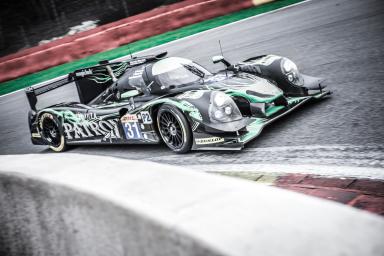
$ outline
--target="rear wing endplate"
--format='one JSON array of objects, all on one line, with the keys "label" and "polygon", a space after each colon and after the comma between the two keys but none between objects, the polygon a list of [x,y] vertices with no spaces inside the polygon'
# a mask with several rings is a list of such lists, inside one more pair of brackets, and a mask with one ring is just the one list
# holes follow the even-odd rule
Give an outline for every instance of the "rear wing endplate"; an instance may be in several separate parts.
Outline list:
[{"label": "rear wing endplate", "polygon": [[71,82],[68,75],[67,75],[60,77],[56,80],[52,82],[48,83],[46,82],[39,86],[39,85],[27,88],[25,91],[30,106],[32,110],[36,111],[37,97],[38,96],[53,90],[70,83]]}]

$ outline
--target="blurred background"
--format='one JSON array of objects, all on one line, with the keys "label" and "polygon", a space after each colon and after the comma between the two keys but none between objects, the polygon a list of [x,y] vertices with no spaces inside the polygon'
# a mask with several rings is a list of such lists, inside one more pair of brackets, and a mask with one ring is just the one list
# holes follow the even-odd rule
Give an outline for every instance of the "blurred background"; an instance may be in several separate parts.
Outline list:
[{"label": "blurred background", "polygon": [[164,5],[168,5],[182,0],[80,0],[21,0],[17,1],[3,0],[0,3],[0,56],[4,56],[22,49],[46,43],[55,39],[83,31],[130,16],[138,14],[155,8]]}]

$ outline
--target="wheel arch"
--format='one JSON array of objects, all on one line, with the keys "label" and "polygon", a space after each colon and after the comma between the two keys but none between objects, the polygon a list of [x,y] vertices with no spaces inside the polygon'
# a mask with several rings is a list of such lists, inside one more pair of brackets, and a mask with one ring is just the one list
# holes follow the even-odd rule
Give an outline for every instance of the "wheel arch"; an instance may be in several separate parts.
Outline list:
[{"label": "wheel arch", "polygon": [[[63,127],[63,116],[59,113],[55,111],[49,110],[44,110],[40,112],[39,112],[37,116],[37,123],[38,131],[41,136],[43,142],[48,146],[55,152],[61,152],[65,150],[67,146],[66,145],[66,140]],[[60,144],[57,146],[52,145],[49,141],[45,136],[42,130],[43,123],[46,118],[47,120],[47,118],[51,119],[57,126],[58,129],[60,133],[59,135],[60,137]]]},{"label": "wheel arch", "polygon": [[57,119],[60,132],[63,133],[64,133],[64,130],[63,125],[64,119],[63,115],[58,112],[54,110],[48,109],[44,110],[42,110],[37,114],[36,118],[37,126],[39,133],[41,133],[41,124],[42,120],[41,119],[44,115],[48,114],[53,116],[53,117]]},{"label": "wheel arch", "polygon": [[160,115],[159,111],[164,111],[161,113],[167,112],[174,116],[177,120],[184,135],[184,144],[182,145],[182,149],[178,150],[175,150],[171,148],[171,150],[177,153],[185,153],[191,150],[193,144],[194,138],[192,128],[190,123],[190,119],[183,110],[176,105],[167,103],[162,103],[164,104],[159,104],[156,110],[156,115],[154,123],[156,123],[156,127],[157,131],[158,132],[160,137],[167,146],[170,147],[163,137],[163,133],[160,131],[161,129],[159,126],[159,115]]},{"label": "wheel arch", "polygon": [[[162,99],[154,102],[146,109],[150,112],[152,120],[157,120],[157,115],[159,110],[161,106],[165,105],[165,104],[174,106],[175,107],[183,113],[188,122],[190,122],[190,118],[189,113],[193,110],[189,110],[186,106],[183,106],[183,105],[179,99],[175,98],[165,98],[167,99]],[[158,131],[157,122],[153,122],[154,127],[156,130],[157,133]]]}]

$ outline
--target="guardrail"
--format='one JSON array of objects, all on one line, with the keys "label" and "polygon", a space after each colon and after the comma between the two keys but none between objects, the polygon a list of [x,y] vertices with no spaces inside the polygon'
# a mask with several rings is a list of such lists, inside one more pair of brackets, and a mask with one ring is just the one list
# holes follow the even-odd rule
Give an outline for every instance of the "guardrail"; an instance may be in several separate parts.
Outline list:
[{"label": "guardrail", "polygon": [[384,219],[343,205],[243,180],[192,171],[186,169],[146,162],[125,160],[116,158],[66,153],[62,154],[52,154],[1,156],[0,179],[0,255],[167,255],[295,255],[382,255],[384,251],[382,240],[384,233]]}]

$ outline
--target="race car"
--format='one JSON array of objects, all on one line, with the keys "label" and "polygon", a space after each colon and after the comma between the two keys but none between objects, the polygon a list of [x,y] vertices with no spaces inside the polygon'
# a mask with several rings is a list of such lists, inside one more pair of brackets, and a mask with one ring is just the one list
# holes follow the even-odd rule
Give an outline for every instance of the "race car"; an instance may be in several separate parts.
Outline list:
[{"label": "race car", "polygon": [[[26,93],[31,109],[28,115],[32,143],[38,145],[48,145],[53,151],[62,152],[70,145],[97,144],[156,144],[163,143],[176,153],[183,153],[193,150],[240,150],[250,141],[258,136],[265,126],[309,101],[321,99],[331,94],[325,88],[324,79],[308,76],[300,73],[296,65],[290,59],[274,55],[264,55],[250,58],[241,62],[232,64],[222,56],[213,56],[212,61],[226,67],[215,74],[191,60],[179,57],[167,57],[167,51],[156,55],[129,58],[123,61],[101,61],[98,65],[77,70],[54,82],[26,89]],[[38,96],[68,84],[76,85],[79,102],[65,102],[37,109]]]}]

